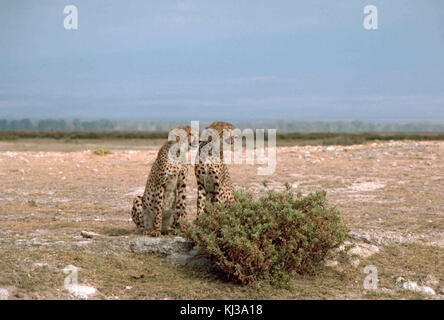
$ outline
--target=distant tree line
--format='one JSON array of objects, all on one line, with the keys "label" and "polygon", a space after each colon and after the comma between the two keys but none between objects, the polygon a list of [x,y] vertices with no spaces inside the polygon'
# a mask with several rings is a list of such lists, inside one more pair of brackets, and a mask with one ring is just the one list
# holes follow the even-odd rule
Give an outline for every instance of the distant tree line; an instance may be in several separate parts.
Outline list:
[{"label": "distant tree line", "polygon": [[319,121],[309,122],[301,121],[295,122],[277,121],[275,122],[266,122],[258,123],[254,122],[238,124],[238,127],[244,128],[274,128],[281,131],[296,132],[444,132],[444,123],[415,122],[400,124],[402,123],[378,123],[358,121]]},{"label": "distant tree line", "polygon": [[[322,121],[308,122],[300,121],[296,122],[278,121],[271,121],[269,122],[243,122],[235,123],[236,127],[243,128],[256,128],[277,129],[281,131],[298,132],[444,132],[444,124],[431,123],[427,122],[415,122],[402,124],[396,123],[377,123],[358,121]],[[25,131],[29,130],[32,131],[168,131],[180,125],[190,123],[185,121],[178,122],[164,121],[137,122],[135,121],[121,121],[101,120],[83,121],[78,119],[68,120],[58,119],[30,120],[32,119],[10,120],[0,119],[0,130],[5,131],[12,131],[16,130]],[[208,123],[201,123],[202,127]]]}]

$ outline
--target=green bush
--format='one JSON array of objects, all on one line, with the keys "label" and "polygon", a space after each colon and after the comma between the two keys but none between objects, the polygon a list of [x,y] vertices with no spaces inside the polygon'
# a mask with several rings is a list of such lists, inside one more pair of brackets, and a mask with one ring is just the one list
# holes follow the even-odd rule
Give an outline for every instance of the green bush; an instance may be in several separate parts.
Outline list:
[{"label": "green bush", "polygon": [[249,284],[258,281],[266,281],[276,286],[286,286],[293,271],[302,274],[313,274],[316,269],[324,260],[331,250],[343,243],[346,233],[340,214],[336,209],[328,206],[325,191],[318,191],[303,198],[299,193],[296,198],[288,188],[283,192],[270,191],[266,196],[254,201],[250,193],[236,193],[237,203],[227,207],[220,204],[206,204],[206,212],[198,216],[193,224],[187,231],[187,236],[194,241],[198,250],[214,259],[217,266],[232,279],[243,284]]}]

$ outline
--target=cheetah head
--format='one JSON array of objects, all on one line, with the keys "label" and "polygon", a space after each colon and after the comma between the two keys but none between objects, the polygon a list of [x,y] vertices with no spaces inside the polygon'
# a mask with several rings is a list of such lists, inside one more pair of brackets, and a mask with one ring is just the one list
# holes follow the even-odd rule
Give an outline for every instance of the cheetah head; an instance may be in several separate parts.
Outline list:
[{"label": "cheetah head", "polygon": [[213,129],[217,131],[222,141],[223,137],[224,139],[223,133],[229,131],[229,135],[227,139],[226,137],[225,143],[230,144],[234,143],[234,142],[236,138],[233,131],[235,127],[231,124],[226,122],[217,121],[212,123],[206,127],[204,128],[207,129]]},{"label": "cheetah head", "polygon": [[198,133],[189,126],[181,126],[176,128],[171,131],[172,132],[176,134],[176,141],[179,142],[180,140],[180,135],[183,134],[183,130],[186,134],[188,139],[188,143],[190,147],[198,138]]}]

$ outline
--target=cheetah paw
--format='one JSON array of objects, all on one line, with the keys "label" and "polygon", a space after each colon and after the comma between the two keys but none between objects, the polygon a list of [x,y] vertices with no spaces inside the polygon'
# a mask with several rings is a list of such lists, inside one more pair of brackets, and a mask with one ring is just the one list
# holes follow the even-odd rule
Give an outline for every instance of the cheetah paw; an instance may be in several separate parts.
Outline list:
[{"label": "cheetah paw", "polygon": [[161,235],[161,231],[159,230],[154,230],[150,232],[149,233],[148,235],[152,237],[160,237]]}]

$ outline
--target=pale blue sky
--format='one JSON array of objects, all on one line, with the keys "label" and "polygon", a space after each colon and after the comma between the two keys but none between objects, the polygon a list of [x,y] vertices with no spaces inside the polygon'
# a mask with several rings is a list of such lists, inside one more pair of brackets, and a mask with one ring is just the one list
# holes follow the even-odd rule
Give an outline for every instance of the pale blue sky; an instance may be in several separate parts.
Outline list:
[{"label": "pale blue sky", "polygon": [[[444,0],[335,0],[278,1],[252,0],[133,0],[129,1],[91,0],[1,0],[0,8],[0,118],[58,118],[152,120],[351,120],[404,122],[426,120],[444,123]],[[79,13],[79,30],[69,32],[63,28],[63,7],[69,4],[77,5]],[[379,30],[367,31],[362,26],[364,5],[376,5],[379,13]]]}]

